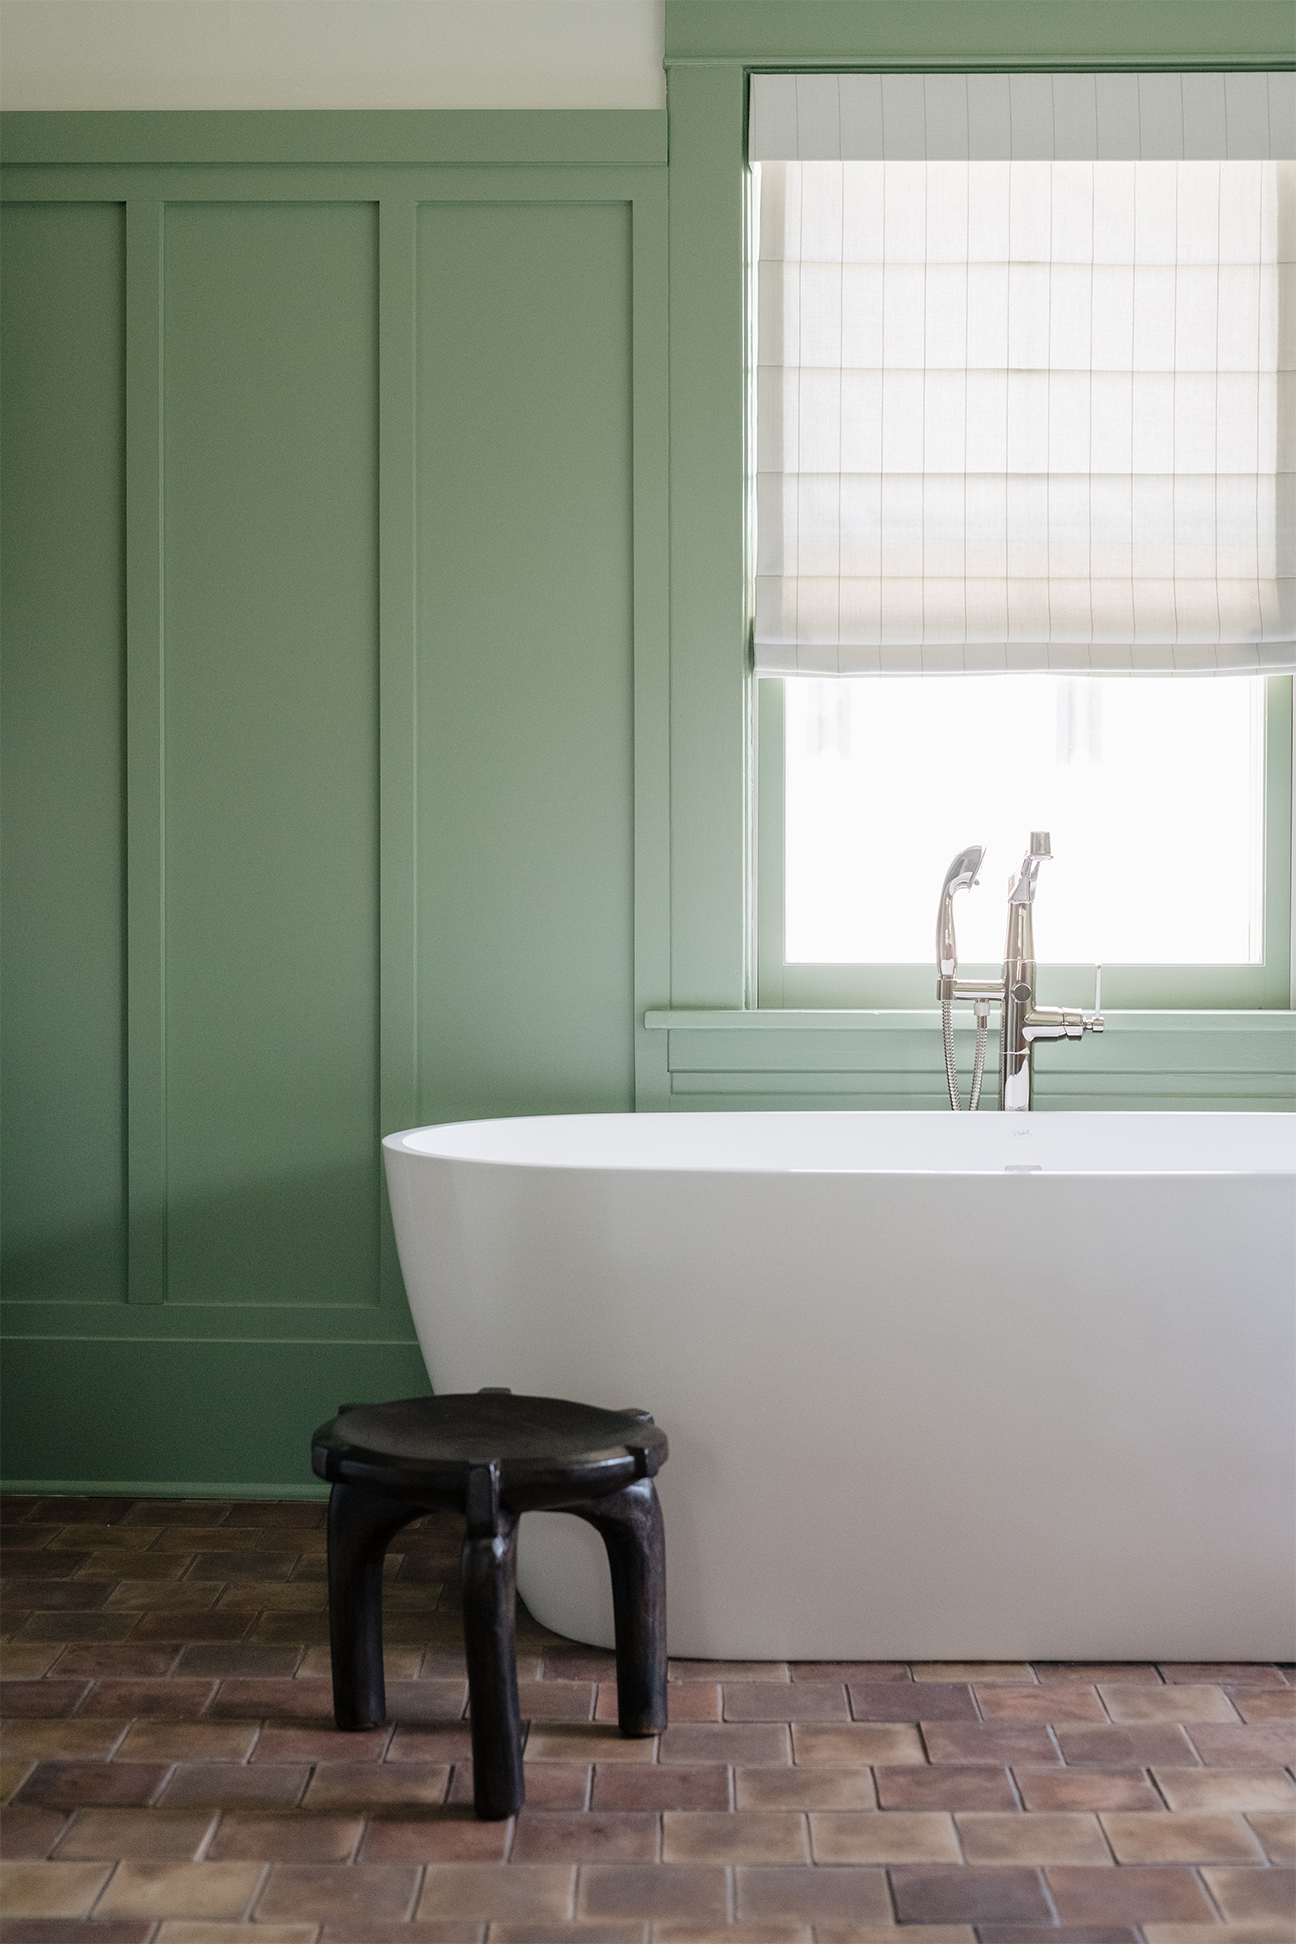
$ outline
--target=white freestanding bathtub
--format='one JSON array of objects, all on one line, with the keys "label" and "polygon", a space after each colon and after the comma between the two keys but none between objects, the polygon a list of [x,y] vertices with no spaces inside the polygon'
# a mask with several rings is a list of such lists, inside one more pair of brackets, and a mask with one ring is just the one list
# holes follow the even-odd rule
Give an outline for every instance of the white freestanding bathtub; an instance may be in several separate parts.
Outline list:
[{"label": "white freestanding bathtub", "polygon": [[[390,1136],[383,1145],[400,1258],[423,1354],[436,1391],[494,1386],[651,1410],[670,1436],[671,1457],[658,1481],[667,1527],[670,1651],[698,1657],[1291,1660],[1296,1640],[1296,1117],[1281,1114],[1051,1113],[1026,1116],[825,1112],[532,1118],[438,1126]],[[585,1524],[560,1514],[522,1521],[520,1590],[541,1622],[580,1641],[611,1644],[611,1604],[599,1541]]]}]

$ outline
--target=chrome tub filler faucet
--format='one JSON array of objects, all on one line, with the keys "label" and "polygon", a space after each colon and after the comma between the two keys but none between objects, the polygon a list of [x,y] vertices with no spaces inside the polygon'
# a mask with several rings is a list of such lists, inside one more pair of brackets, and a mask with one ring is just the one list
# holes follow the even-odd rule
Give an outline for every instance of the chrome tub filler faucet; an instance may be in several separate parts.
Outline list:
[{"label": "chrome tub filler faucet", "polygon": [[1032,1104],[1032,1051],[1038,1041],[1081,1038],[1086,1031],[1102,1032],[1105,1024],[1101,1011],[1101,965],[1096,968],[1094,1012],[1037,1006],[1035,998],[1037,969],[1033,939],[1032,908],[1040,863],[1051,857],[1049,833],[1035,831],[1019,871],[1010,879],[1007,929],[1002,977],[996,980],[959,979],[953,911],[954,894],[976,884],[985,852],[980,844],[961,851],[950,864],[942,888],[937,925],[938,997],[941,1007],[945,1067],[951,1108],[961,1110],[954,1056],[952,1008],[955,1001],[973,1003],[977,1027],[970,1107],[974,1111],[979,1103],[984,1069],[990,1005],[1001,1007],[999,1105],[1002,1111],[1028,1111]]}]

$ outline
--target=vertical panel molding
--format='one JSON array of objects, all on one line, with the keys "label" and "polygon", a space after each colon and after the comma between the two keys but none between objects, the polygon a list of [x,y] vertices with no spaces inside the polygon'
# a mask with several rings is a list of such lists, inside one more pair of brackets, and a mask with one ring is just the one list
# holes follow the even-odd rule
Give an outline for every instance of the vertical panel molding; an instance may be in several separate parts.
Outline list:
[{"label": "vertical panel molding", "polygon": [[[417,958],[416,907],[417,719],[415,601],[415,481],[414,430],[416,332],[415,273],[415,200],[385,196],[379,203],[379,795],[379,1137],[416,1124],[418,1056],[416,997]],[[380,1302],[405,1309],[404,1290],[386,1198],[385,1180],[380,1172]]]},{"label": "vertical panel molding", "polygon": [[127,1137],[128,1301],[159,1305],[166,1295],[166,1201],[164,939],[164,727],[162,587],[162,274],[164,207],[160,201],[129,200],[126,209],[127,421],[126,450],[126,617]]},{"label": "vertical panel molding", "polygon": [[670,992],[670,830],[669,397],[667,250],[668,202],[664,180],[638,188],[632,204],[634,719],[635,1108],[639,1111],[665,1109],[669,1103],[669,1078],[660,1036],[644,1028],[644,1014]]},{"label": "vertical panel molding", "polygon": [[672,70],[670,203],[671,765],[672,1004],[740,1007],[747,999],[744,790],[746,673],[743,448],[745,408],[743,262],[743,151],[745,80],[739,68],[703,67]]}]

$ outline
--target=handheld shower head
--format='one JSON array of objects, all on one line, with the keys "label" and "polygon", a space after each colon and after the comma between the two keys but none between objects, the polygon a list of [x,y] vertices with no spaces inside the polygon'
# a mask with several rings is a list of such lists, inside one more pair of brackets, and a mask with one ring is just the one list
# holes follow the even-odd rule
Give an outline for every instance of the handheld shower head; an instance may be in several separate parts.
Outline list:
[{"label": "handheld shower head", "polygon": [[956,855],[946,873],[939,903],[936,938],[938,966],[941,976],[952,976],[958,967],[953,916],[953,898],[956,891],[968,889],[978,881],[978,875],[985,853],[983,845],[971,845]]}]

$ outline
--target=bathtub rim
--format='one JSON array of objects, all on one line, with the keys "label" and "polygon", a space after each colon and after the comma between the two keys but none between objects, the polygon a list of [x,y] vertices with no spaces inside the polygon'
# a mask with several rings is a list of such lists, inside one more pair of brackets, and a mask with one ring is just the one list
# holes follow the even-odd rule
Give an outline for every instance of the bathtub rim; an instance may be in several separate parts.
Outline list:
[{"label": "bathtub rim", "polygon": [[[578,1175],[730,1175],[886,1178],[907,1177],[1048,1178],[1122,1179],[1252,1177],[1296,1180],[1296,1117],[1280,1111],[1056,1110],[1012,1118],[1029,1124],[1005,1129],[1003,1116],[991,1113],[958,1123],[948,1111],[929,1109],[814,1109],[709,1110],[681,1115],[596,1110],[586,1113],[478,1117],[470,1120],[438,1122],[396,1131],[382,1137],[382,1148],[393,1156],[457,1166]],[[556,1153],[526,1155],[440,1150],[426,1141],[503,1128],[562,1129],[598,1121],[624,1126],[663,1121],[693,1126],[719,1123],[888,1122],[986,1129],[975,1138],[988,1140],[1032,1132],[1029,1123],[1063,1124],[1099,1133],[1103,1125],[1152,1127],[1188,1123],[1207,1134],[1212,1126],[1263,1128],[1282,1151],[1272,1165],[1251,1158],[1232,1164],[1078,1166],[1074,1160],[1035,1167],[964,1161],[956,1165],[796,1165],[788,1160],[736,1159],[721,1153],[701,1160],[615,1154],[593,1157]]]}]

